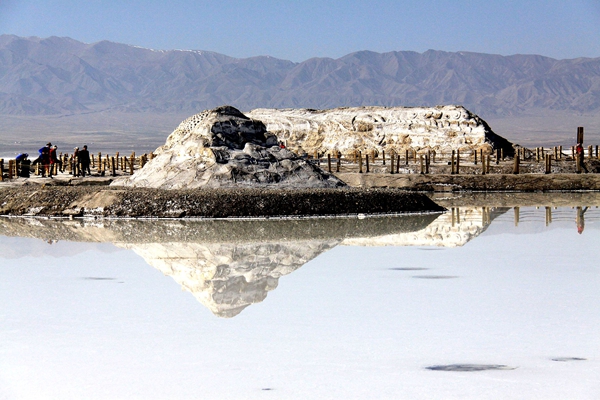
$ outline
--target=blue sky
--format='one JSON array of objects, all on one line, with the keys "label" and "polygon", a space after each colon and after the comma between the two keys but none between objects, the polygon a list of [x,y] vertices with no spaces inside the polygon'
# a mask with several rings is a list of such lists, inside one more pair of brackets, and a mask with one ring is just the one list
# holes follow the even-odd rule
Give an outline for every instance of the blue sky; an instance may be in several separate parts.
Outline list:
[{"label": "blue sky", "polygon": [[447,1],[435,0],[407,1],[376,0],[366,1],[312,0],[297,1],[269,0],[258,1],[213,0],[209,1],[175,0],[169,1],[85,0],[0,0],[0,33],[39,37],[64,36],[90,43],[107,40],[156,49],[189,49],[213,51],[235,57],[266,55],[300,62],[312,57],[339,57],[355,51],[368,50],[379,52],[409,50],[423,52],[429,49],[449,51],[468,51],[506,55],[517,54],[538,54],[555,58],[600,57],[600,0]]}]

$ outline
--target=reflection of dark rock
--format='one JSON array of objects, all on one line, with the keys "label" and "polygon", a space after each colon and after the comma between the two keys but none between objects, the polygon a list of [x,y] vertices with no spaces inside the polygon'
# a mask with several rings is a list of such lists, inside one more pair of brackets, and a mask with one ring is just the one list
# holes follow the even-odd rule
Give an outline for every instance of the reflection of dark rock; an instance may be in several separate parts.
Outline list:
[{"label": "reflection of dark rock", "polygon": [[517,368],[504,365],[488,364],[453,364],[451,365],[437,365],[428,367],[426,368],[430,370],[441,371],[450,371],[467,372],[471,372],[491,370],[513,370]]},{"label": "reflection of dark rock", "polygon": [[184,220],[165,220],[157,221],[135,220],[76,220],[72,221],[25,218],[0,218],[0,232],[6,236],[32,237],[47,240],[67,240],[74,241],[146,243],[175,242],[263,242],[285,240],[292,241],[322,239],[366,238],[398,233],[418,231],[425,228],[442,214],[409,215],[360,218],[317,218],[295,219],[241,220],[206,220],[202,221]]}]

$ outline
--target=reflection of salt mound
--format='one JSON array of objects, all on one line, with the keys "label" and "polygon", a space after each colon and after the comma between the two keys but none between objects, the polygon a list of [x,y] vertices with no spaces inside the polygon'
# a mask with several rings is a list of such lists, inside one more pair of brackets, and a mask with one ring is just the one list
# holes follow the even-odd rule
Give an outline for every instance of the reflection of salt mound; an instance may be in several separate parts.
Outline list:
[{"label": "reflection of salt mound", "polygon": [[210,244],[188,243],[161,243],[122,245],[132,249],[150,264],[178,282],[184,290],[190,291],[198,300],[216,315],[222,317],[232,317],[238,315],[246,306],[263,301],[267,297],[267,292],[276,288],[280,277],[294,271],[313,258],[338,244],[339,240],[316,241],[306,241],[257,243],[214,243]]},{"label": "reflection of salt mound", "polygon": [[284,187],[307,187],[318,188],[344,186],[342,182],[286,149],[280,148],[276,137],[266,131],[265,125],[260,121],[249,118],[233,107],[225,106],[205,111],[185,120],[168,138],[166,144],[155,151],[156,157],[133,176],[116,180],[113,184],[119,186],[146,187],[172,189],[207,187],[271,186]]},{"label": "reflection of salt mound", "polygon": [[351,238],[345,240],[340,244],[354,246],[426,246],[449,247],[461,247],[485,231],[494,218],[505,213],[509,208],[488,209],[484,208],[466,207],[451,210],[451,212],[443,214],[425,228],[414,232],[385,235],[369,238]]}]

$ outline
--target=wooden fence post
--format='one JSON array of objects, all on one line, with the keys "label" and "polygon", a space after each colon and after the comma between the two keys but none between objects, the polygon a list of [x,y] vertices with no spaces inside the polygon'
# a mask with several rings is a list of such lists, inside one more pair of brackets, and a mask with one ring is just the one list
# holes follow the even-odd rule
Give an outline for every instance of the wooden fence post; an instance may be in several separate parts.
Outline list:
[{"label": "wooden fence post", "polygon": [[513,174],[519,174],[519,170],[520,160],[519,153],[520,152],[516,151],[514,157]]},{"label": "wooden fence post", "polygon": [[111,176],[116,176],[116,162],[115,157],[111,157],[110,161],[111,167]]},{"label": "wooden fence post", "polygon": [[13,172],[14,164],[14,160],[9,160],[8,165],[8,179],[11,180],[13,179]]},{"label": "wooden fence post", "polygon": [[358,159],[359,169],[359,173],[363,173],[363,167],[362,156],[362,152],[360,151],[358,151]]},{"label": "wooden fence post", "polygon": [[394,158],[395,156],[393,150],[390,154],[390,174],[394,174]]},{"label": "wooden fence post", "polygon": [[134,173],[134,168],[135,156],[133,153],[130,158],[130,175],[133,175]]},{"label": "wooden fence post", "polygon": [[478,152],[476,149],[473,151],[474,159],[474,165],[477,165],[478,163]]},{"label": "wooden fence post", "polygon": [[337,153],[336,168],[336,172],[340,172],[341,160],[341,153],[339,150]]},{"label": "wooden fence post", "polygon": [[4,169],[4,160],[2,159],[0,159],[0,181],[4,181],[4,177],[3,173]]},{"label": "wooden fence post", "polygon": [[385,150],[382,150],[382,165],[386,166],[384,165],[386,165]]},{"label": "wooden fence post", "polygon": [[[328,170],[329,174],[330,173],[332,172],[331,163],[331,157],[330,153],[327,153]],[[143,163],[142,166],[143,168]]]},{"label": "wooden fence post", "polygon": [[455,174],[455,150],[452,150],[451,157],[451,174]]},{"label": "wooden fence post", "polygon": [[482,175],[485,175],[486,174],[486,170],[485,159],[483,158],[481,159],[482,171]]}]

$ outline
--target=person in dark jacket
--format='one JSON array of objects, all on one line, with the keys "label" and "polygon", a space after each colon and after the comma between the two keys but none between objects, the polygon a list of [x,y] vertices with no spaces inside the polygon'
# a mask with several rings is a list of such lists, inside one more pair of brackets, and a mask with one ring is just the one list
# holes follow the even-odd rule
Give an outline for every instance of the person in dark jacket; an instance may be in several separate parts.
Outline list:
[{"label": "person in dark jacket", "polygon": [[81,150],[80,149],[78,155],[78,159],[80,170],[83,178],[84,177],[85,177],[87,171],[87,175],[91,175],[90,164],[91,163],[90,156],[87,146],[85,144]]},{"label": "person in dark jacket", "polygon": [[50,152],[51,144],[50,142],[45,146],[39,150],[40,155],[40,159],[42,166],[42,177],[45,177],[47,173],[49,177],[52,177],[52,174],[50,170]]}]

